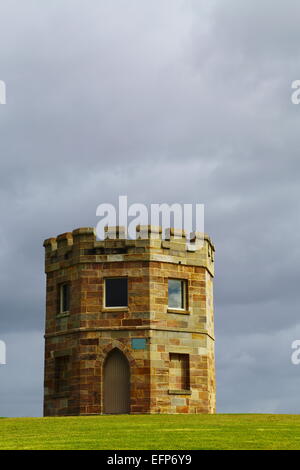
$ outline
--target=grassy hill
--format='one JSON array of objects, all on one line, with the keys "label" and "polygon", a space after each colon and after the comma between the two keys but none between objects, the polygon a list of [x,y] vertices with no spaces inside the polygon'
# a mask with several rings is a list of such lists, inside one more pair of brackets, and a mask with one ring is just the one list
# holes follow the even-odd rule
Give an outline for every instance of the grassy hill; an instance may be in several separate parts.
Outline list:
[{"label": "grassy hill", "polygon": [[236,414],[226,415],[218,414],[216,415],[166,415],[106,416],[55,418],[8,418],[0,419],[0,449],[87,449],[120,450],[130,449],[167,450],[218,449],[300,449],[300,415],[240,415]]}]

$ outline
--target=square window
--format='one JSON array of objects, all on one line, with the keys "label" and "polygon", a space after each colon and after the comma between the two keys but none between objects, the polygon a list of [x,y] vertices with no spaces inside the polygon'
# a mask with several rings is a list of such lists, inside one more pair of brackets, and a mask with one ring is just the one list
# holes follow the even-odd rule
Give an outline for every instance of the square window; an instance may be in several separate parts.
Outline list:
[{"label": "square window", "polygon": [[109,278],[105,280],[105,307],[128,307],[128,278]]},{"label": "square window", "polygon": [[172,309],[178,309],[185,310],[187,306],[186,297],[186,280],[169,279],[168,284],[168,307]]},{"label": "square window", "polygon": [[70,284],[68,283],[64,283],[59,286],[59,313],[64,313],[69,312],[70,308]]}]

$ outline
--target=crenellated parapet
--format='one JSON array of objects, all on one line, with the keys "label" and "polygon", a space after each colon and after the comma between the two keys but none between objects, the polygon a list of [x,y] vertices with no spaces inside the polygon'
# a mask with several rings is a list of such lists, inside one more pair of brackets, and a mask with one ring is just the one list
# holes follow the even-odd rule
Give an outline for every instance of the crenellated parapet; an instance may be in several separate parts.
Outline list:
[{"label": "crenellated parapet", "polygon": [[95,228],[80,228],[48,239],[44,241],[45,253],[45,271],[50,272],[80,263],[90,263],[132,261],[156,261],[204,267],[214,276],[214,256],[215,248],[208,235],[194,232],[187,238],[185,231],[172,228],[165,229],[164,235],[161,227],[148,225],[143,226],[139,225],[136,228],[136,239],[128,239],[125,227],[105,227],[105,240],[97,240]]}]

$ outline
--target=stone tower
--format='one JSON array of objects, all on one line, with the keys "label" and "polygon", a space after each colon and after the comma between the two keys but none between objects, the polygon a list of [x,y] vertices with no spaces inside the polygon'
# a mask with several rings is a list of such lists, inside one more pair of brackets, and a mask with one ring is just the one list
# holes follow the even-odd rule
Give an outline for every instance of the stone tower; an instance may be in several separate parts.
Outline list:
[{"label": "stone tower", "polygon": [[45,269],[47,276],[44,412],[45,416],[67,415],[84,415],[110,413],[215,413],[214,321],[213,304],[214,248],[209,238],[205,235],[204,246],[197,248],[197,233],[188,245],[182,231],[169,229],[167,238],[162,239],[160,227],[137,226],[137,240],[122,239],[122,228],[114,228],[115,238],[111,238],[112,228],[107,229],[107,240],[97,242],[94,229],[82,228],[45,240]]}]

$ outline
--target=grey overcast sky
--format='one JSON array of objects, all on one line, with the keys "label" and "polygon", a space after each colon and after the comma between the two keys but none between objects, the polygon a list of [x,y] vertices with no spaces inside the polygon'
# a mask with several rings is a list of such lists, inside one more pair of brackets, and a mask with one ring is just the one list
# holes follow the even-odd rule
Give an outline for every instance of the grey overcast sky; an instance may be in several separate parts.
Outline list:
[{"label": "grey overcast sky", "polygon": [[217,408],[219,412],[261,412],[300,413],[300,366],[291,365],[291,342],[300,338],[299,284],[300,278],[299,208],[300,174],[299,145],[300,106],[291,104],[291,83],[300,77],[300,1],[245,0],[75,0],[0,0],[0,78],[7,84],[7,104],[0,107],[0,339],[7,342],[7,366],[0,366],[0,416],[37,416],[42,414],[44,298],[43,239],[78,227],[97,225],[96,206],[102,202],[116,203],[119,195],[128,194],[129,203],[205,203],[205,228],[216,244],[215,309],[217,357]]}]

